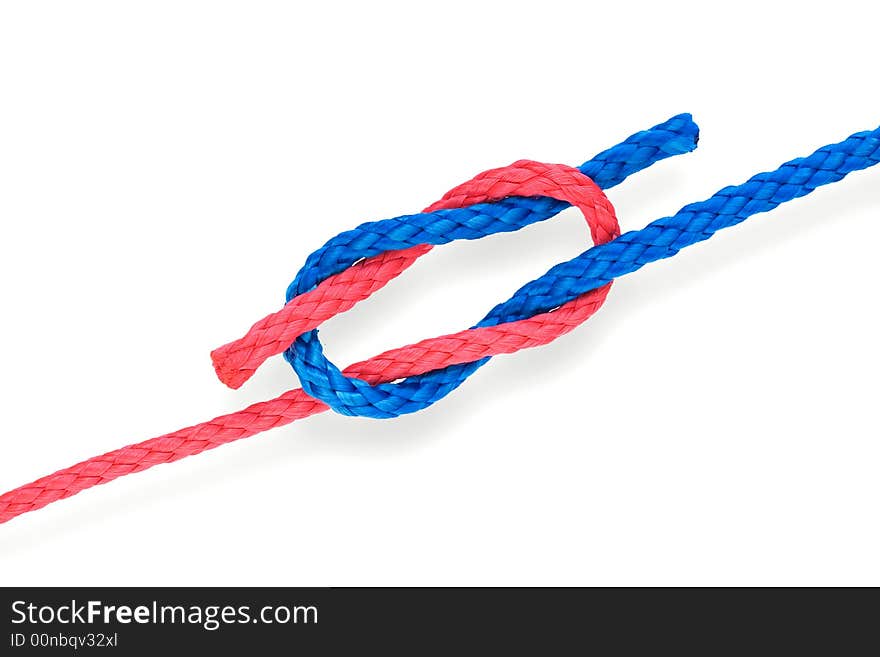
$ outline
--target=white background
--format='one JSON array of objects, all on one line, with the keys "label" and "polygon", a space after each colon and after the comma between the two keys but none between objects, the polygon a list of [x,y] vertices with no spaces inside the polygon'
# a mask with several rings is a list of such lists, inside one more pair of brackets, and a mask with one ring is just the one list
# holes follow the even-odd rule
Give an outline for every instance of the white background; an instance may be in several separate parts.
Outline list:
[{"label": "white background", "polygon": [[[295,374],[277,357],[237,393],[216,381],[207,353],[281,305],[285,288],[307,254],[333,235],[361,222],[418,210],[476,172],[524,157],[575,165],[632,133],[689,110],[703,129],[698,152],[661,163],[608,193],[628,231],[781,162],[880,123],[876,18],[868,3],[581,3],[244,3],[151,2],[5,3],[0,10],[0,277],[2,281],[0,490],[6,490],[87,457],[266,399],[296,385]],[[454,394],[424,412],[388,422],[323,415],[186,460],[113,482],[0,526],[0,584],[107,584],[403,585],[416,584],[880,584],[878,385],[880,167],[780,208],[619,281],[600,313],[577,331],[544,348],[495,359]],[[395,346],[466,327],[528,280],[586,248],[589,235],[578,212],[572,211],[518,233],[438,248],[379,294],[321,329],[328,355],[340,366]]]}]

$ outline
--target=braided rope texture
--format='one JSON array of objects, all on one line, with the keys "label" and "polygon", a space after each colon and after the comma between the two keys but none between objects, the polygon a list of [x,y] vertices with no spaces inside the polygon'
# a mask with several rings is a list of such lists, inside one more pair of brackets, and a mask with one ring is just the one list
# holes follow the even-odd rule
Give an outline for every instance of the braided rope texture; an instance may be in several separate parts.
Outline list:
[{"label": "braided rope texture", "polygon": [[[119,477],[178,460],[328,410],[328,406],[297,388],[269,401],[256,403],[242,410],[93,457],[0,495],[0,523]],[[312,329],[328,318],[343,312],[396,276],[430,245],[414,245],[408,254],[377,252],[349,267],[342,265],[331,275],[291,301],[281,311],[256,323],[249,334],[255,337],[253,348],[246,343],[211,353],[218,373],[224,381],[218,355],[226,353],[228,362],[242,364],[238,367],[227,365],[226,370],[241,377],[240,386],[267,356],[281,353],[298,334]],[[587,298],[572,303],[568,308],[520,323],[462,332],[390,351],[347,368],[344,373],[373,384],[464,362],[460,359],[480,358],[549,342],[558,333],[568,332],[599,308]],[[689,115],[684,114],[631,136],[616,146],[602,152],[580,167],[580,171],[604,188],[617,185],[630,175],[668,157],[689,152],[697,145],[698,129]],[[516,198],[481,206],[484,216],[507,216],[511,222],[529,215],[534,221],[546,219],[568,206],[568,202],[547,198]],[[273,325],[292,333],[286,342],[265,344]],[[527,211],[517,210],[520,203]]]},{"label": "braided rope texture", "polygon": [[[238,388],[267,357],[283,351],[298,372],[305,371],[315,398],[302,389],[289,391],[275,399],[82,462],[0,496],[0,523],[120,476],[197,453],[334,407],[342,412],[384,417],[410,411],[407,403],[428,405],[457,385],[489,356],[544,344],[581,323],[601,305],[612,279],[703,240],[722,229],[872,165],[880,161],[880,130],[861,133],[736,186],[725,188],[708,200],[686,206],[676,214],[615,238],[617,225],[607,221],[614,213],[587,178],[574,185],[593,195],[583,209],[597,245],[523,287],[471,329],[392,350],[339,372],[324,360],[314,329],[326,318],[342,312],[387,283],[433,245],[510,230],[545,219],[567,207],[568,200],[518,195],[486,203],[501,194],[541,194],[540,190],[516,186],[534,181],[542,165],[556,196],[577,174],[566,166],[519,162],[511,168],[509,180],[502,169],[486,173],[452,191],[422,214],[366,224],[335,237],[310,257],[288,290],[290,301],[282,310],[255,324],[245,337],[211,353],[220,380]],[[688,115],[681,115],[650,130],[639,133],[580,167],[580,172],[604,189],[617,184],[630,174],[668,156],[693,150],[697,129]],[[401,378],[415,384],[402,406],[381,384]],[[338,389],[339,377],[358,381],[351,389]],[[449,379],[456,366],[464,366],[460,373]]]}]

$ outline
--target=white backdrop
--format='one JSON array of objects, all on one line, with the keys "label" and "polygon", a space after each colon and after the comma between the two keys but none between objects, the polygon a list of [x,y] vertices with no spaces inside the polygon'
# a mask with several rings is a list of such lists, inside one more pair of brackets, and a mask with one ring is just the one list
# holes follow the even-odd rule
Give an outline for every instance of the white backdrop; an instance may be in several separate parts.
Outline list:
[{"label": "white backdrop", "polygon": [[[691,111],[703,131],[697,152],[665,161],[608,192],[627,231],[756,173],[880,123],[875,19],[863,3],[733,3],[721,10],[696,2],[630,3],[410,3],[156,2],[4,3],[0,11],[0,273],[2,277],[0,487],[4,491],[92,455],[240,408],[297,385],[293,371],[278,357],[237,393],[216,381],[207,353],[282,304],[285,287],[309,252],[356,223],[418,210],[479,170],[526,158],[573,164],[678,112]],[[879,169],[853,176],[618,281],[605,307],[583,327],[545,348],[495,359],[452,395],[424,412],[390,421],[323,415],[100,487],[0,526],[0,584],[105,584],[405,585],[414,584],[880,584],[878,385]],[[321,329],[328,356],[342,365],[404,343],[466,327],[528,280],[586,248],[589,234],[576,210],[514,234],[438,248],[380,293]]]}]

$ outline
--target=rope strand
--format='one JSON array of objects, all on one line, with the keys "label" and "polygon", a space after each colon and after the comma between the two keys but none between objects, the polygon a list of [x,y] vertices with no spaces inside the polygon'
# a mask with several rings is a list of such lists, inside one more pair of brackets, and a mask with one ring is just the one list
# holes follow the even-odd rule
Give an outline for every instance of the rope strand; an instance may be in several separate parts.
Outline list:
[{"label": "rope strand", "polygon": [[[267,357],[284,351],[305,386],[237,412],[94,457],[0,496],[0,523],[115,478],[198,453],[332,408],[342,413],[388,417],[426,407],[446,395],[492,356],[548,343],[589,318],[605,301],[612,279],[675,253],[743,220],[880,162],[880,130],[858,133],[838,144],[824,147],[807,157],[792,160],[773,172],[759,174],[740,186],[725,188],[707,200],[685,206],[680,212],[620,236],[613,210],[599,189],[614,186],[632,173],[666,157],[691,150],[696,144],[696,127],[686,114],[634,136],[576,169],[521,160],[510,167],[488,171],[450,192],[423,213],[365,224],[332,239],[310,256],[288,290],[288,305],[260,321],[242,338],[211,353],[218,376],[231,387],[239,387]],[[551,217],[571,202],[581,208],[597,245],[524,286],[471,329],[391,350],[339,372],[324,356],[315,328],[324,320],[347,309],[386,284],[436,244],[512,230]]]}]

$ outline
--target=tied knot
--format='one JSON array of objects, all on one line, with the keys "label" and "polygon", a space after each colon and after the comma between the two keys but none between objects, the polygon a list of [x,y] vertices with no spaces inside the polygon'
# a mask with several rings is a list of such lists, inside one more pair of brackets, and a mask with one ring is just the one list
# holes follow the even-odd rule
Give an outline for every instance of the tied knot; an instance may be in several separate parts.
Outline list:
[{"label": "tied knot", "polygon": [[347,310],[389,282],[437,244],[515,230],[553,215],[569,205],[577,207],[586,219],[594,244],[605,244],[621,234],[611,202],[597,184],[577,168],[522,159],[509,166],[485,171],[451,190],[419,214],[368,223],[334,237],[307,258],[305,264],[288,288],[285,308],[258,321],[244,337],[215,350],[211,356],[219,378],[233,389],[241,386],[267,358],[282,352],[299,376],[304,392],[342,414],[388,418],[420,410],[443,398],[494,355],[545,344],[566,333],[592,315],[604,302],[611,283],[592,289],[560,305],[552,301],[531,303],[528,317],[514,317],[499,305],[477,325],[461,332],[423,341],[341,370],[326,357],[316,329],[325,320]]}]

